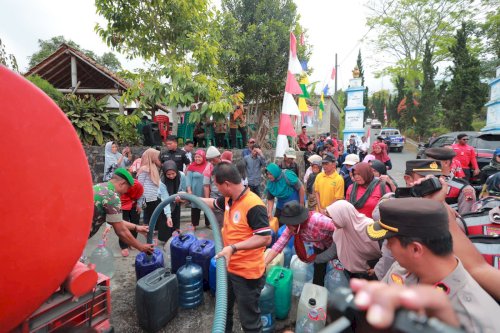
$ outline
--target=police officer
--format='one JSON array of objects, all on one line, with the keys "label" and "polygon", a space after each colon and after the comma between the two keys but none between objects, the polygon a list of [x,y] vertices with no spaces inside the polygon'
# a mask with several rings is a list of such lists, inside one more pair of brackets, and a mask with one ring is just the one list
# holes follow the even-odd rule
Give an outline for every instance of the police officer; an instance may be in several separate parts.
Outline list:
[{"label": "police officer", "polygon": [[430,148],[425,150],[426,157],[441,161],[442,175],[446,177],[446,181],[449,187],[446,199],[446,202],[450,205],[458,205],[457,211],[461,214],[471,212],[472,207],[476,200],[476,196],[474,188],[466,180],[454,177],[451,171],[451,164],[453,159],[456,155],[455,151],[451,149],[442,147]]},{"label": "police officer", "polygon": [[366,231],[370,239],[378,241],[387,239],[388,247],[397,261],[391,267],[383,279],[387,284],[413,285],[418,284],[433,285],[447,294],[459,318],[461,324],[467,332],[496,332],[500,326],[500,307],[488,293],[482,289],[479,285],[465,269],[459,259],[454,255],[452,237],[448,228],[448,214],[447,209],[443,203],[434,200],[419,198],[401,198],[380,203],[380,220],[367,226]]},{"label": "police officer", "polygon": [[184,150],[178,148],[177,137],[174,135],[169,135],[166,140],[167,150],[161,153],[160,160],[162,164],[167,161],[171,160],[175,162],[178,170],[184,170],[184,164],[186,167],[191,163]]}]

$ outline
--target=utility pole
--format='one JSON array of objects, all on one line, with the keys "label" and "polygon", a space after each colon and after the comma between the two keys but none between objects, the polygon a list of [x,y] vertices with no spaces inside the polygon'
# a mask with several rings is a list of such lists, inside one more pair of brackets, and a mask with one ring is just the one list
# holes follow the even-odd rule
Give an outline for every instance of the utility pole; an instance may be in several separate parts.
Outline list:
[{"label": "utility pole", "polygon": [[335,53],[335,84],[334,91],[336,94],[337,90],[337,84],[338,70],[337,57],[337,53]]}]

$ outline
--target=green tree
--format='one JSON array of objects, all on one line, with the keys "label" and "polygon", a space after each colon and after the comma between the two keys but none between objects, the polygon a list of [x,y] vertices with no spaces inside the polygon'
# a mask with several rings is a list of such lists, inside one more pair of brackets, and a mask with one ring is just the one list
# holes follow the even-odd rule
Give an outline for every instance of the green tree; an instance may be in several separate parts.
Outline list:
[{"label": "green tree", "polygon": [[39,88],[52,99],[55,103],[59,105],[64,96],[61,92],[47,81],[37,75],[33,75],[26,78],[28,80],[34,84]]},{"label": "green tree", "polygon": [[64,36],[56,36],[46,40],[39,39],[38,42],[39,46],[39,50],[37,51],[29,57],[29,66],[30,68],[34,66],[49,56],[59,48],[62,44],[66,44],[81,51],[85,54],[93,59],[100,64],[115,72],[121,70],[121,65],[119,61],[113,53],[109,52],[105,53],[101,56],[96,55],[96,53],[90,50],[83,49],[76,43],[74,41],[65,39]]},{"label": "green tree", "polygon": [[465,23],[462,23],[461,28],[457,30],[454,43],[449,50],[453,56],[453,67],[448,68],[453,76],[450,82],[443,98],[442,104],[445,110],[445,118],[449,128],[456,131],[463,130],[472,130],[472,125],[473,115],[481,110],[487,98],[487,86],[480,81],[480,61],[469,51],[467,43],[470,32]]},{"label": "green tree", "polygon": [[422,61],[424,54],[426,41],[431,43],[432,65],[450,58],[449,47],[453,41],[452,34],[459,26],[461,21],[473,19],[477,21],[482,21],[481,17],[486,10],[498,7],[498,3],[491,1],[444,0],[383,0],[371,2],[369,6],[371,13],[366,24],[376,31],[375,47],[384,55],[386,61],[390,61],[394,64],[387,67],[382,71],[395,76],[399,75],[404,77],[412,89],[415,82],[422,79]]},{"label": "green tree", "polygon": [[432,66],[432,55],[430,43],[426,42],[423,64],[422,63],[423,71],[422,95],[420,105],[416,114],[416,130],[417,134],[423,137],[425,135],[430,134],[430,128],[433,123],[433,120],[438,102],[437,93],[435,86],[434,78],[439,68]]},{"label": "green tree", "polygon": [[11,69],[16,72],[19,72],[18,68],[17,61],[14,55],[6,52],[5,46],[0,37],[0,64],[6,66],[6,67]]},{"label": "green tree", "polygon": [[129,73],[129,77],[135,80],[132,88],[126,98],[141,98],[141,105],[145,99],[150,106],[159,103],[175,107],[179,105],[189,105],[194,102],[202,102],[199,112],[193,112],[190,121],[197,121],[214,113],[226,113],[232,110],[234,92],[218,69],[220,29],[215,10],[211,9],[207,0],[175,1],[148,1],[132,2],[124,0],[96,0],[97,13],[103,16],[108,22],[104,25],[96,25],[95,30],[108,45],[132,58],[141,57],[148,61],[151,65],[148,70],[137,73]]},{"label": "green tree", "polygon": [[393,81],[393,83],[396,88],[396,95],[391,97],[391,102],[388,109],[388,117],[390,121],[395,123],[398,128],[403,128],[401,120],[401,115],[398,110],[399,104],[403,99],[405,95],[405,82],[406,84],[405,78],[401,76],[397,76]]},{"label": "green tree", "polygon": [[221,37],[220,44],[225,46],[220,49],[220,67],[231,85],[244,92],[247,98],[256,102],[265,102],[282,95],[284,87],[288,64],[289,50],[289,33],[293,30],[297,38],[297,48],[299,59],[308,61],[310,53],[309,45],[301,46],[299,42],[299,36],[304,32],[298,23],[297,7],[292,0],[260,0],[254,1],[222,0]]}]

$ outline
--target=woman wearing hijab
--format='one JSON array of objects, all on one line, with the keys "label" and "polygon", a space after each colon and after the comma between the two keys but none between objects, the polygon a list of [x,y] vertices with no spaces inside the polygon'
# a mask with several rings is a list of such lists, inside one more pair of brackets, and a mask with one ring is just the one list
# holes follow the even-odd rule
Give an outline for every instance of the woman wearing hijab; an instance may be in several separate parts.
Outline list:
[{"label": "woman wearing hijab", "polygon": [[370,218],[372,217],[372,213],[380,199],[384,194],[392,190],[387,186],[385,182],[375,177],[371,167],[368,163],[358,163],[353,167],[352,171],[354,183],[350,185],[347,191],[346,198],[359,212]]},{"label": "woman wearing hijab", "polygon": [[115,170],[120,167],[125,167],[130,163],[131,155],[130,148],[127,147],[123,149],[121,155],[118,151],[118,145],[114,142],[107,142],[105,146],[105,160],[103,181],[107,182],[111,179]]},{"label": "woman wearing hijab", "polygon": [[305,190],[303,185],[296,174],[292,171],[287,169],[281,169],[276,163],[270,163],[266,168],[266,172],[268,180],[266,185],[268,216],[271,220],[274,203],[274,198],[278,199],[274,216],[279,217],[284,204],[290,201],[295,200],[299,201],[302,206],[304,205]]},{"label": "woman wearing hijab", "polygon": [[371,165],[372,171],[376,177],[385,182],[390,187],[391,191],[391,192],[395,192],[397,188],[397,183],[391,176],[387,174],[387,166],[378,160],[373,160],[368,163]]},{"label": "woman wearing hijab", "polygon": [[[144,191],[143,195],[138,201],[137,205],[143,208],[145,204],[143,219],[145,224],[149,225],[151,215],[161,201],[159,200],[158,195],[160,183],[160,177],[158,169],[161,165],[159,158],[161,152],[152,148],[148,148],[143,154],[141,158],[141,166],[138,171],[137,175],[137,180],[143,185]],[[160,214],[156,226],[165,222],[165,215]]]},{"label": "woman wearing hijab", "polygon": [[323,263],[337,256],[343,265],[346,273],[349,277],[360,278],[372,280],[377,278],[374,274],[368,274],[369,269],[381,256],[381,252],[379,243],[370,239],[366,233],[366,226],[374,222],[373,220],[356,210],[355,206],[344,200],[338,200],[326,208],[336,228],[333,237],[334,244],[326,251],[317,255],[315,259],[315,263]]},{"label": "woman wearing hijab", "polygon": [[387,170],[393,169],[392,168],[392,163],[387,153],[381,144],[377,142],[375,142],[372,147],[372,153],[371,153],[375,158],[383,163],[387,166]]},{"label": "woman wearing hijab", "polygon": [[[172,160],[168,160],[162,164],[162,172],[161,181],[159,187],[159,195],[162,202],[170,196],[179,192],[186,192],[186,182],[184,174],[177,169],[176,163]],[[157,224],[158,230],[158,241],[166,243],[175,231],[180,229],[180,214],[181,210],[180,203],[173,202],[169,205],[170,211],[165,210],[165,214],[167,217],[166,223]]]},{"label": "woman wearing hijab", "polygon": [[[187,192],[202,198],[204,197],[203,188],[203,173],[207,165],[205,150],[199,149],[194,153],[194,161],[190,164],[186,170],[187,174],[186,179]],[[191,220],[194,229],[199,225],[201,214],[201,209],[193,203],[191,203]],[[205,225],[209,227],[209,222],[205,216]]]},{"label": "woman wearing hijab", "polygon": [[496,173],[500,171],[500,148],[497,148],[494,153],[490,162],[489,165],[484,166],[481,170],[481,184],[484,184],[489,177]]}]

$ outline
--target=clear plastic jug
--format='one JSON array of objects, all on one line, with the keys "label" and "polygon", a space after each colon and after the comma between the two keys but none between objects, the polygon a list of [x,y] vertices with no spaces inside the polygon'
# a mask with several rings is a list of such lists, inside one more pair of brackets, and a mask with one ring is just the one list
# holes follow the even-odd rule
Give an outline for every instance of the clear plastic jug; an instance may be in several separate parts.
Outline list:
[{"label": "clear plastic jug", "polygon": [[293,255],[291,261],[290,268],[293,273],[293,277],[292,294],[295,296],[300,296],[305,283],[308,282],[312,282],[313,278],[314,269],[312,263],[310,264],[303,262],[299,259],[297,255]]},{"label": "clear plastic jug", "polygon": [[349,282],[344,272],[344,269],[342,265],[339,260],[332,260],[332,268],[325,276],[324,284],[328,292],[331,296],[335,290],[340,287],[349,287]]},{"label": "clear plastic jug", "polygon": [[267,282],[261,292],[259,300],[259,308],[261,312],[262,329],[263,333],[274,332],[275,326],[275,291],[274,286],[270,285]]},{"label": "clear plastic jug", "polygon": [[[326,311],[327,308],[328,292],[326,288],[321,286],[310,283],[305,283],[303,290],[300,297],[297,312],[297,322],[308,314],[311,309],[315,308],[319,311]],[[326,321],[323,321],[323,325],[325,325]]]},{"label": "clear plastic jug", "polygon": [[103,274],[111,278],[113,277],[115,271],[114,262],[114,257],[111,251],[106,246],[106,240],[101,240],[96,248],[91,254],[89,259],[91,263],[95,265],[95,271]]},{"label": "clear plastic jug", "polygon": [[295,328],[295,333],[315,333],[320,331],[324,326],[323,319],[324,321],[326,316],[323,311],[314,308],[309,311],[308,315],[299,320]]}]

